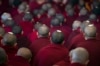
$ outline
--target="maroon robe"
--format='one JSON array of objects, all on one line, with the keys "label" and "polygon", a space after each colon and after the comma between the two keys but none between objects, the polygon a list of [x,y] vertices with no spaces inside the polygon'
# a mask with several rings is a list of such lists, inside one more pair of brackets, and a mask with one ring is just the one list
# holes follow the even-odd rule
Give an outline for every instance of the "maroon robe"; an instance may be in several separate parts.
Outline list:
[{"label": "maroon robe", "polygon": [[18,14],[13,17],[15,22],[17,23],[15,24],[19,24],[23,19],[24,15],[24,13],[19,13],[21,14],[17,13],[15,14]]},{"label": "maroon robe", "polygon": [[9,2],[8,4],[9,0],[1,0],[2,2],[0,6],[0,15],[4,12],[8,12],[9,10]]},{"label": "maroon robe", "polygon": [[69,45],[73,38],[79,34],[81,32],[79,30],[75,30],[73,31],[72,31],[68,38],[68,41],[67,39],[68,45]]},{"label": "maroon robe", "polygon": [[21,21],[20,24],[19,24],[23,31],[23,35],[28,36],[32,31],[33,33],[33,23],[29,21]]},{"label": "maroon robe", "polygon": [[68,49],[63,46],[54,44],[51,44],[47,46],[40,50],[36,57],[35,62],[35,66],[51,66],[60,61],[66,59],[68,59]]},{"label": "maroon robe", "polygon": [[72,27],[72,25],[75,20],[76,20],[77,16],[75,13],[73,16],[68,16],[66,12],[65,11],[64,16],[66,20],[63,25],[66,25],[70,27],[71,29]]},{"label": "maroon robe", "polygon": [[13,60],[14,57],[17,52],[18,48],[17,46],[12,47],[8,46],[2,46],[2,47],[6,52],[8,56],[8,60]]},{"label": "maroon robe", "polygon": [[55,65],[60,66],[69,66],[70,62],[67,60],[68,61],[63,60],[59,62],[58,62],[52,66],[57,66]]},{"label": "maroon robe", "polygon": [[29,34],[28,39],[32,42],[33,42],[38,38],[37,33],[38,32],[34,30],[33,32]]},{"label": "maroon robe", "polygon": [[35,1],[33,1],[29,3],[30,11],[34,12],[33,11],[33,10],[38,9],[42,8],[41,7],[44,3],[43,4],[39,4]]},{"label": "maroon robe", "polygon": [[86,15],[82,16],[77,17],[76,21],[77,20],[78,20],[82,22],[86,20],[88,20],[88,15]]},{"label": "maroon robe", "polygon": [[8,32],[12,32],[12,27],[8,26],[4,26],[6,27],[3,27],[6,33]]},{"label": "maroon robe", "polygon": [[82,47],[86,49],[89,53],[89,62],[87,66],[100,66],[100,40],[92,39],[87,39],[89,40],[85,40],[85,41],[80,43],[80,44],[77,45],[77,47]]},{"label": "maroon robe", "polygon": [[78,63],[73,63],[68,66],[87,66],[79,63]]},{"label": "maroon robe", "polygon": [[81,42],[85,41],[85,39],[82,33],[79,34],[73,38],[68,47],[69,49],[70,50],[71,50],[77,47],[77,45]]},{"label": "maroon robe", "polygon": [[34,59],[36,55],[41,49],[49,44],[50,44],[50,39],[47,37],[39,37],[41,38],[36,38],[38,39],[34,40],[30,46],[30,48],[32,52],[33,56],[32,57],[31,64],[34,65]]},{"label": "maroon robe", "polygon": [[9,61],[9,64],[12,66],[30,66],[29,61],[24,58],[20,56],[16,56],[12,59],[14,60]]},{"label": "maroon robe", "polygon": [[40,50],[41,49],[49,44],[50,44],[50,39],[47,37],[42,37],[38,38],[34,41],[33,42],[30,46],[30,48],[33,54],[36,55]]}]

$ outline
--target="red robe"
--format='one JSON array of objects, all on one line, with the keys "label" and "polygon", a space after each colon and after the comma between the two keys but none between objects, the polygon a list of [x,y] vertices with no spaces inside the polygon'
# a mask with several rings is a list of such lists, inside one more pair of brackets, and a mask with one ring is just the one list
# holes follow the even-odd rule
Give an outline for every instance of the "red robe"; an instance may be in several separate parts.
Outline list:
[{"label": "red robe", "polygon": [[89,53],[89,62],[87,66],[100,66],[100,40],[92,39],[87,39],[89,40],[85,40],[85,41],[80,43],[80,44],[77,45],[77,47],[82,47],[86,49]]},{"label": "red robe", "polygon": [[81,42],[85,41],[85,39],[82,33],[79,34],[73,38],[68,47],[69,49],[70,50],[71,50],[77,47],[77,45]]},{"label": "red robe", "polygon": [[28,36],[32,31],[33,33],[33,23],[28,21],[21,21],[20,24],[19,24],[23,31],[23,35]]},{"label": "red robe", "polygon": [[40,50],[36,57],[35,62],[35,66],[51,66],[60,61],[66,59],[68,60],[68,49],[63,46],[54,44],[51,44],[47,46]]},{"label": "red robe", "polygon": [[2,47],[6,52],[8,56],[8,60],[13,60],[14,57],[17,52],[18,48],[17,46],[12,47],[8,46],[2,46]]},{"label": "red robe", "polygon": [[9,64],[12,66],[30,66],[29,62],[27,62],[29,61],[20,56],[15,56],[12,61],[9,61]]},{"label": "red robe", "polygon": [[73,38],[79,34],[81,32],[79,30],[76,30],[72,31],[68,38],[68,42],[67,40],[68,44],[69,45]]},{"label": "red robe", "polygon": [[68,66],[87,66],[79,63],[78,63],[73,63]]}]

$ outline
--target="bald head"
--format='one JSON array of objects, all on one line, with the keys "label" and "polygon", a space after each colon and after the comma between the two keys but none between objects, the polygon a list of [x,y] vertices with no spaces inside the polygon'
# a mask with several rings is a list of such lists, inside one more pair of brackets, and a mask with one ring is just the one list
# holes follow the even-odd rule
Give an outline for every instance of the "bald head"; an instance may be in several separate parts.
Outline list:
[{"label": "bald head", "polygon": [[4,23],[5,26],[8,26],[13,27],[15,24],[14,20],[12,18],[8,18]]},{"label": "bald head", "polygon": [[55,9],[51,8],[48,10],[48,15],[51,16],[55,16],[56,14],[56,13]]},{"label": "bald head", "polygon": [[6,64],[7,60],[7,55],[4,49],[0,47],[0,64]]},{"label": "bald head", "polygon": [[38,34],[43,37],[47,37],[49,34],[49,28],[45,25],[43,24],[38,30]]},{"label": "bald head", "polygon": [[75,20],[72,25],[73,30],[78,30],[76,29],[80,28],[81,24],[81,21]]},{"label": "bald head", "polygon": [[32,15],[30,12],[25,12],[25,14],[23,18],[25,21],[32,21],[33,16]]},{"label": "bald head", "polygon": [[81,17],[82,16],[87,15],[87,11],[86,8],[82,8],[79,13]]},{"label": "bald head", "polygon": [[5,33],[5,32],[4,28],[0,27],[0,36],[3,37]]},{"label": "bald head", "polygon": [[3,38],[2,40],[4,45],[10,46],[14,46],[16,43],[17,38],[16,37],[13,33],[6,33]]},{"label": "bald head", "polygon": [[18,48],[17,54],[15,55],[20,56],[28,60],[29,61],[31,59],[32,55],[31,51],[27,48],[23,47],[19,49]]},{"label": "bald head", "polygon": [[12,32],[15,34],[21,34],[22,30],[20,26],[15,26],[12,28]]},{"label": "bald head", "polygon": [[18,12],[21,13],[28,11],[27,8],[28,10],[28,6],[26,2],[24,2],[20,4],[18,8]]},{"label": "bald head", "polygon": [[44,4],[41,9],[45,11],[46,11],[52,7],[52,5],[48,3],[46,4]]},{"label": "bald head", "polygon": [[65,9],[67,12],[68,10],[73,8],[71,4],[67,4],[67,7],[66,5]]},{"label": "bald head", "polygon": [[69,54],[71,61],[71,63],[75,63],[86,64],[87,63],[89,59],[89,53],[88,52],[85,48],[79,47],[78,48],[71,50]]},{"label": "bald head", "polygon": [[61,30],[57,30],[55,31],[54,31],[51,37],[51,41],[56,44],[62,44],[64,40],[64,35]]},{"label": "bald head", "polygon": [[8,13],[4,12],[1,16],[2,23],[3,22],[5,22],[8,18],[12,18],[11,17],[10,13]]},{"label": "bald head", "polygon": [[84,31],[85,37],[90,38],[95,38],[96,36],[97,31],[96,27],[92,24],[88,25],[87,27],[85,27]]},{"label": "bald head", "polygon": [[73,16],[74,14],[74,8],[73,10],[72,8],[67,11],[68,16]]},{"label": "bald head", "polygon": [[35,30],[38,30],[42,25],[42,23],[36,22],[36,24],[34,26]]},{"label": "bald head", "polygon": [[62,23],[64,22],[64,16],[61,14],[56,14],[56,18],[58,18],[61,24]]},{"label": "bald head", "polygon": [[51,25],[54,26],[60,26],[61,23],[59,19],[57,18],[53,18],[51,21]]},{"label": "bald head", "polygon": [[84,32],[85,27],[89,25],[90,23],[90,21],[86,20],[88,21],[84,21],[81,25],[81,31]]},{"label": "bald head", "polygon": [[90,14],[89,18],[90,22],[92,20],[96,20],[97,18],[98,17],[94,14]]}]

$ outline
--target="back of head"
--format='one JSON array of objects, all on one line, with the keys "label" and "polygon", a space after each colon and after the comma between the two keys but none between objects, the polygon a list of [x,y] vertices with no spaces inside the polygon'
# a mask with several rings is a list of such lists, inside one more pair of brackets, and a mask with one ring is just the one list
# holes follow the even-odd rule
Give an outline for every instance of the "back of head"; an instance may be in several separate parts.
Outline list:
[{"label": "back of head", "polygon": [[51,37],[51,41],[55,44],[62,44],[64,40],[64,35],[61,30],[57,30],[53,32]]},{"label": "back of head", "polygon": [[73,16],[74,14],[74,8],[73,10],[72,8],[67,11],[68,16]]},{"label": "back of head", "polygon": [[43,37],[47,37],[49,34],[49,28],[45,25],[43,24],[38,30],[38,34]]},{"label": "back of head", "polygon": [[64,21],[64,16],[61,14],[56,14],[56,19],[57,17],[62,24]]},{"label": "back of head", "polygon": [[53,18],[51,21],[51,25],[54,26],[60,26],[61,23],[59,19],[57,18]]},{"label": "back of head", "polygon": [[5,51],[5,50],[0,47],[0,65],[6,64],[7,62],[7,55]]},{"label": "back of head", "polygon": [[48,10],[48,15],[51,16],[55,16],[56,14],[56,13],[55,9],[51,8]]},{"label": "back of head", "polygon": [[16,43],[17,38],[16,37],[13,33],[9,32],[10,33],[6,33],[3,38],[2,40],[4,45],[9,46],[14,46]]},{"label": "back of head", "polygon": [[96,36],[97,31],[96,27],[92,24],[88,25],[86,28],[85,26],[84,33],[85,37],[89,38],[87,39],[91,38],[95,38]]},{"label": "back of head", "polygon": [[78,30],[76,29],[80,28],[81,24],[81,21],[75,20],[72,25],[73,30]]},{"label": "back of head", "polygon": [[98,17],[94,14],[90,14],[89,18],[90,22],[92,20],[96,20],[97,18]]},{"label": "back of head", "polygon": [[66,5],[65,9],[67,12],[68,10],[73,8],[71,4],[67,4],[67,7]]},{"label": "back of head", "polygon": [[13,27],[15,24],[14,20],[12,18],[8,18],[4,23],[5,26]]},{"label": "back of head", "polygon": [[48,3],[47,3],[43,5],[41,9],[45,11],[46,11],[52,7],[52,5]]},{"label": "back of head", "polygon": [[31,51],[27,48],[23,47],[21,48],[19,48],[16,55],[19,56],[23,57],[24,58],[29,61],[31,60],[32,55]]},{"label": "back of head", "polygon": [[33,15],[36,16],[39,14],[39,9],[35,9],[34,11],[33,9]]},{"label": "back of head", "polygon": [[37,22],[34,26],[35,30],[38,30],[42,25],[42,23]]},{"label": "back of head", "polygon": [[21,27],[16,25],[16,27],[15,25],[12,29],[12,32],[15,34],[21,34],[22,30]]},{"label": "back of head", "polygon": [[86,20],[88,21],[83,21],[83,22],[80,27],[82,32],[84,32],[85,27],[89,25],[90,23],[91,25],[90,21]]},{"label": "back of head", "polygon": [[3,37],[5,33],[5,32],[4,28],[0,27],[0,36]]},{"label": "back of head", "polygon": [[79,13],[80,16],[84,16],[87,15],[87,11],[86,8],[82,8]]},{"label": "back of head", "polygon": [[10,13],[8,13],[4,12],[1,16],[2,23],[3,22],[5,22],[8,18],[12,18],[11,17]]},{"label": "back of head", "polygon": [[18,8],[18,12],[21,13],[26,12],[26,11],[28,7],[27,3],[26,2],[22,2],[19,6]]},{"label": "back of head", "polygon": [[32,21],[33,17],[31,13],[30,12],[26,12],[23,18],[25,21]]},{"label": "back of head", "polygon": [[71,60],[70,59],[71,63],[78,63],[83,64],[87,64],[89,60],[89,55],[88,51],[84,48],[80,47],[77,47],[77,48],[70,51],[69,55]]}]

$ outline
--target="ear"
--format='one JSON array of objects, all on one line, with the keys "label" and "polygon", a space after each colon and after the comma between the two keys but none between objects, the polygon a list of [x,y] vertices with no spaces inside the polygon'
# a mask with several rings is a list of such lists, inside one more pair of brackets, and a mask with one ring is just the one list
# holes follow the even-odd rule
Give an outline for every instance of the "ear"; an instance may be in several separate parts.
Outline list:
[{"label": "ear", "polygon": [[89,61],[88,59],[85,63],[86,66],[89,62]]},{"label": "ear", "polygon": [[1,39],[1,43],[4,47],[5,44],[3,40],[4,39]]}]

